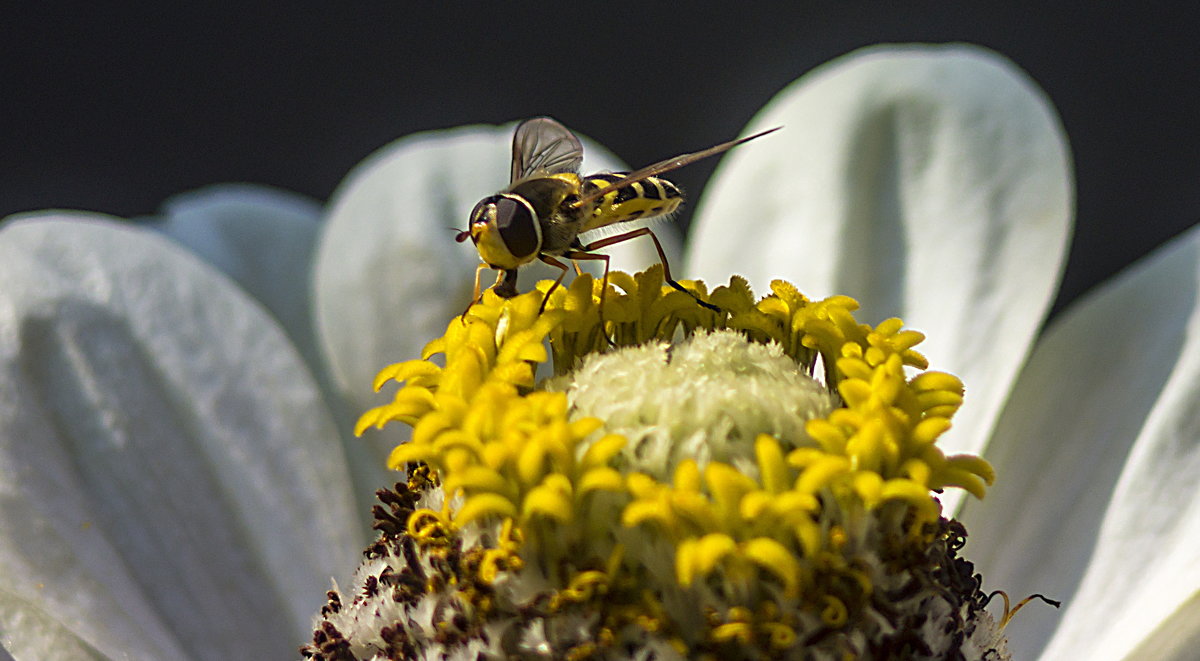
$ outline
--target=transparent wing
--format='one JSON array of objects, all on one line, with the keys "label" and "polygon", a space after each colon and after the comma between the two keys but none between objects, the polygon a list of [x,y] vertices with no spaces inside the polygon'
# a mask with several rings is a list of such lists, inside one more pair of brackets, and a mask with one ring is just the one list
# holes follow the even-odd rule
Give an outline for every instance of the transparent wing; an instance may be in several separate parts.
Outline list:
[{"label": "transparent wing", "polygon": [[510,184],[536,173],[552,174],[568,172],[577,173],[583,158],[583,149],[579,139],[566,128],[555,120],[545,117],[526,120],[517,126],[513,140],[513,151]]},{"label": "transparent wing", "polygon": [[631,184],[672,171],[698,161],[724,152],[736,146],[774,132],[783,127],[776,127],[750,136],[723,143],[698,152],[684,154],[655,163],[624,176],[613,183],[597,189],[573,202],[571,206],[580,208],[598,199],[619,188],[625,187]]}]

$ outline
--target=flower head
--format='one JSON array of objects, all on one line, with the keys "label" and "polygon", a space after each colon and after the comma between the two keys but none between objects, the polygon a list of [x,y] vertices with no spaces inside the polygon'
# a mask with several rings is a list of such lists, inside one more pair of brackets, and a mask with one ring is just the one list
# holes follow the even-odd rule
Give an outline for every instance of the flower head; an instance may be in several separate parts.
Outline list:
[{"label": "flower head", "polygon": [[[616,272],[608,292],[586,274],[564,290],[544,281],[537,290],[507,301],[489,292],[416,359],[390,366],[376,380],[403,382],[391,402],[365,413],[357,430],[401,420],[413,426],[412,439],[392,450],[391,467],[411,470],[410,482],[384,497],[394,506],[380,520],[385,533],[369,551],[352,594],[333,593],[309,653],[319,658],[426,655],[468,658],[476,654],[623,658],[716,655],[726,658],[814,658],[839,654],[928,658],[1005,649],[969,565],[957,558],[964,532],[944,518],[933,492],[960,486],[981,497],[993,477],[990,465],[973,455],[947,457],[935,444],[962,403],[962,383],[950,374],[931,371],[914,347],[924,338],[893,318],[873,327],[854,320],[855,300],[843,296],[812,302],[784,281],[773,283],[773,293],[758,301],[740,277],[708,293],[699,282],[686,285],[722,309],[716,313],[664,284],[660,266],[634,276]],[[557,377],[535,384],[535,366],[549,358],[542,342],[548,340]]]}]

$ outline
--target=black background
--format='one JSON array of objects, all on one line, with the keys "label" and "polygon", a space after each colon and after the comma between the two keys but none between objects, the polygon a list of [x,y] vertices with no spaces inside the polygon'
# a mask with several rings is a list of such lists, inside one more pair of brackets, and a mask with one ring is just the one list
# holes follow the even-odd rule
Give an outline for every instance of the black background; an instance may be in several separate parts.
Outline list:
[{"label": "black background", "polygon": [[[993,48],[1014,60],[1042,85],[1057,106],[1072,143],[1077,174],[1078,224],[1059,306],[1200,219],[1200,17],[1185,3],[738,2],[707,5],[508,3],[503,10],[461,5],[446,9],[406,2],[301,2],[271,3],[47,3],[3,10],[0,27],[4,60],[0,65],[0,214],[47,207],[91,209],[128,217],[152,212],[168,197],[209,183],[241,180],[275,185],[325,200],[348,169],[384,143],[413,131],[547,114],[596,139],[635,166],[736,136],[755,112],[785,85],[823,61],[865,45],[891,41],[968,41]],[[699,192],[715,163],[697,163],[674,177],[687,191]]]}]

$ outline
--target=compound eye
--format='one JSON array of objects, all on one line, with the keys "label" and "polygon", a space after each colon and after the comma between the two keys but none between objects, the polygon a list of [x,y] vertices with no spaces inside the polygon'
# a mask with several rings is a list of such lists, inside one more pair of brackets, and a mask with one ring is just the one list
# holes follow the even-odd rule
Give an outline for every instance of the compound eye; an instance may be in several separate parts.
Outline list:
[{"label": "compound eye", "polygon": [[489,219],[489,212],[493,207],[497,199],[502,199],[498,196],[493,196],[484,199],[477,203],[471,212],[469,218],[469,224],[473,225],[481,223],[487,223]]},{"label": "compound eye", "polygon": [[531,258],[539,252],[541,239],[539,226],[532,209],[526,201],[508,197],[502,197],[494,201],[496,212],[495,218],[496,226],[505,245],[513,256],[519,258]]}]

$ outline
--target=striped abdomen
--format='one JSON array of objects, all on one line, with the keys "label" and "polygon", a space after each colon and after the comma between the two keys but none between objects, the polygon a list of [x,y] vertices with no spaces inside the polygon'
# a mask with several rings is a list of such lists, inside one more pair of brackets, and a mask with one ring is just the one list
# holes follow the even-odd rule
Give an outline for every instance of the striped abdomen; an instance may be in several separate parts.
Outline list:
[{"label": "striped abdomen", "polygon": [[[672,183],[659,177],[649,177],[641,181],[634,182],[611,191],[596,201],[591,216],[585,223],[582,232],[616,223],[667,214],[676,210],[682,202],[682,192]],[[627,173],[603,173],[588,176],[583,180],[581,192],[584,196],[599,189],[620,181]]]}]

